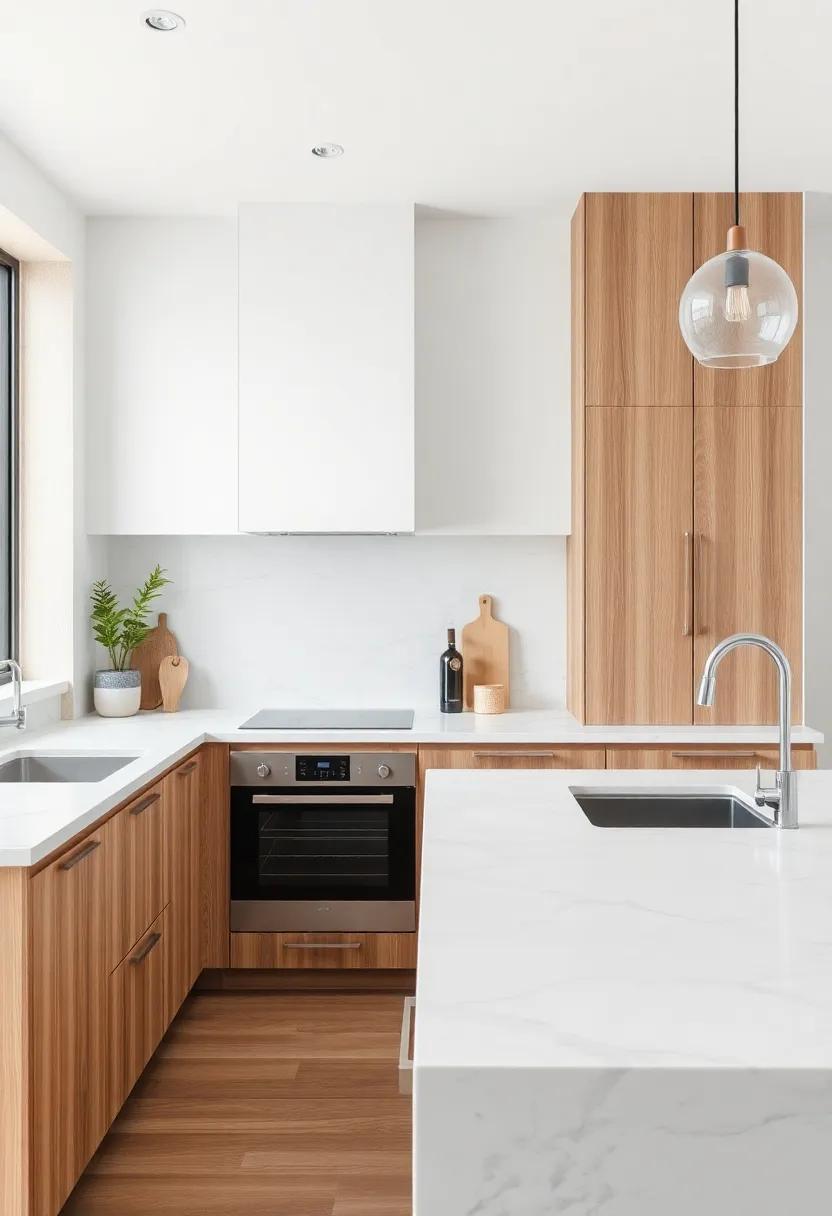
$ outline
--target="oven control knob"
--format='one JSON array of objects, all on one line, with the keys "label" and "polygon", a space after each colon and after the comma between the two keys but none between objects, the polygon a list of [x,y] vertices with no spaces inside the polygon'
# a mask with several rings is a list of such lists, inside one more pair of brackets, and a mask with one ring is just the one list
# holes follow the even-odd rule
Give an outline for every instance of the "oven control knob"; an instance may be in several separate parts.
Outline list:
[{"label": "oven control knob", "polygon": [[261,762],[257,767],[256,771],[258,776],[262,778],[265,778],[269,776],[271,772],[271,768],[268,764]]},{"label": "oven control knob", "polygon": [[386,764],[379,764],[377,771],[379,778],[384,779],[390,777],[391,773],[390,767]]}]

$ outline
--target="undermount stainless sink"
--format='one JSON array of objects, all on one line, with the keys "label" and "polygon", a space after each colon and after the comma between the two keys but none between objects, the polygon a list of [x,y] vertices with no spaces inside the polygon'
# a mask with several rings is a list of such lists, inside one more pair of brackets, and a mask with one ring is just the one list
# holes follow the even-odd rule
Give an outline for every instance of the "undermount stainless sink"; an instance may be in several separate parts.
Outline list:
[{"label": "undermount stainless sink", "polygon": [[598,790],[571,788],[571,792],[586,816],[594,826],[608,828],[769,828],[771,823],[735,794],[702,792],[630,791],[610,789]]},{"label": "undermount stainless sink", "polygon": [[0,783],[89,783],[101,781],[133,761],[137,757],[129,755],[55,755],[30,753],[16,756],[0,764]]}]

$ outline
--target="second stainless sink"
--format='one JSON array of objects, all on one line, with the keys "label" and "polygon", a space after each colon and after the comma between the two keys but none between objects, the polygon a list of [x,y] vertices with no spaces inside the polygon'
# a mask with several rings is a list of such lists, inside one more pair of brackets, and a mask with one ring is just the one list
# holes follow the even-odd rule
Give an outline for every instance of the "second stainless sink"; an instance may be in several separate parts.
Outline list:
[{"label": "second stainless sink", "polygon": [[0,764],[0,783],[88,783],[102,781],[137,758],[132,755],[54,755],[29,753],[16,756]]},{"label": "second stainless sink", "polygon": [[590,790],[571,788],[571,792],[586,816],[594,826],[609,828],[765,828],[773,826],[737,795],[705,792],[627,791],[608,789]]}]

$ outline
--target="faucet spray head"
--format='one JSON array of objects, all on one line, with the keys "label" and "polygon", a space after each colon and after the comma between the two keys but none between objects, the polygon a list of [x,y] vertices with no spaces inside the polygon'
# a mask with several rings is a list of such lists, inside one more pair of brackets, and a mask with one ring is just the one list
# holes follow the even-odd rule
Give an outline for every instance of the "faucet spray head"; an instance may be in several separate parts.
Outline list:
[{"label": "faucet spray head", "polygon": [[703,674],[699,687],[697,697],[697,704],[702,707],[709,707],[713,706],[715,699],[716,679],[715,675]]}]

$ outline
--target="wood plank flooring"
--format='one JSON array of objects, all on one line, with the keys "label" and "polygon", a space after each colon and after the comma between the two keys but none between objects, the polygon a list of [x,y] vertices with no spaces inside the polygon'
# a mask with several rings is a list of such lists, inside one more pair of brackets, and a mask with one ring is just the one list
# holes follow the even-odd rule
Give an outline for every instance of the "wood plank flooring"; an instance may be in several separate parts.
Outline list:
[{"label": "wood plank flooring", "polygon": [[403,997],[399,995],[356,993],[197,993],[189,997],[65,1207],[62,1216],[411,1216],[411,1101],[398,1095],[397,1065]]}]

